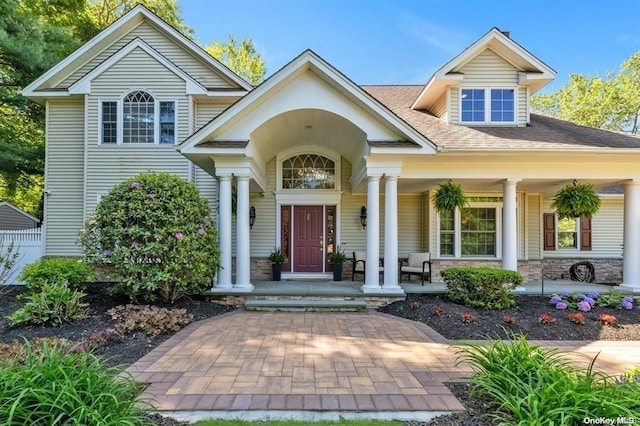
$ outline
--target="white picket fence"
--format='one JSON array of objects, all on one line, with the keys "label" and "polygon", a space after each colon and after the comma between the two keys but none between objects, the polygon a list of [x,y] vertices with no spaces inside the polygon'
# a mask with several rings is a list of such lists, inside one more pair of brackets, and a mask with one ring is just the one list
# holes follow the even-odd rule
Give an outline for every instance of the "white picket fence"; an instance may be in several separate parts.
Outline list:
[{"label": "white picket fence", "polygon": [[[4,230],[0,229],[0,248],[5,249],[12,242],[19,253],[17,262],[6,284],[19,284],[17,279],[23,267],[41,258],[43,254],[42,233],[42,228],[33,228],[35,229],[13,230]],[[2,254],[6,251],[2,249]]]}]

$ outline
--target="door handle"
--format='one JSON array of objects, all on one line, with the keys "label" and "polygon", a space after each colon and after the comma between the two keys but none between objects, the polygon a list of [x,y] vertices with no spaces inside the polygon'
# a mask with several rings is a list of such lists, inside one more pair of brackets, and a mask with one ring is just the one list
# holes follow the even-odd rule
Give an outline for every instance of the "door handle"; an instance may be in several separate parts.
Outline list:
[{"label": "door handle", "polygon": [[321,236],[320,243],[320,250],[323,251],[323,239]]}]

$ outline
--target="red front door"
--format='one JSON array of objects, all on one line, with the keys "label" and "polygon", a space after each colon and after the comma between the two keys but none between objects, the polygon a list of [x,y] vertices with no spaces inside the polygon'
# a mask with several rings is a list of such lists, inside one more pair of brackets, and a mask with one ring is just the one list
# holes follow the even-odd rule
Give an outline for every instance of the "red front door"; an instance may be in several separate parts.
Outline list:
[{"label": "red front door", "polygon": [[323,246],[323,232],[324,228],[323,221],[323,206],[294,206],[294,219],[293,270],[295,272],[323,272],[324,255]]}]

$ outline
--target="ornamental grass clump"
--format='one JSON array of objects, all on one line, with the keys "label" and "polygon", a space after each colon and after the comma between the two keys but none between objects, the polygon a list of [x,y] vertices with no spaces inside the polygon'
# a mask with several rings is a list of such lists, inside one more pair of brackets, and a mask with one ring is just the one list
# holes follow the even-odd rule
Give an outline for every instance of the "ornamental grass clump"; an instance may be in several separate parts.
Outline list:
[{"label": "ornamental grass clump", "polygon": [[37,352],[27,345],[26,350],[27,354],[26,359],[20,362],[16,361],[0,368],[0,417],[3,425],[86,425],[119,426],[151,425],[141,406],[145,403],[139,398],[145,386],[137,383],[122,373],[119,368],[107,366],[101,359],[89,353],[68,353],[56,346],[43,347]]},{"label": "ornamental grass clump", "polygon": [[173,302],[178,298],[188,294],[199,293],[209,288],[212,280],[219,267],[219,248],[217,242],[217,231],[210,217],[210,208],[206,199],[200,195],[196,185],[177,176],[164,173],[144,173],[116,185],[100,202],[93,216],[88,219],[81,233],[81,240],[86,261],[98,266],[110,266],[113,272],[108,278],[116,282],[114,289],[118,292],[125,294],[134,302],[160,300],[164,302]]},{"label": "ornamental grass clump", "polygon": [[640,384],[629,380],[616,382],[615,378],[593,370],[594,358],[587,369],[583,371],[572,366],[568,357],[556,350],[549,350],[530,344],[523,335],[512,335],[510,341],[490,340],[488,344],[468,344],[458,348],[458,362],[470,365],[474,374],[471,378],[471,395],[488,397],[493,411],[492,415],[500,424],[519,425],[567,425],[582,424],[585,418],[602,417],[616,419],[620,417],[637,418],[640,408]]},{"label": "ornamental grass clump", "polygon": [[515,271],[495,269],[484,267],[463,267],[459,268],[451,268],[441,271],[441,275],[446,284],[446,294],[451,301],[467,306],[485,309],[503,309],[512,307],[516,305],[516,300],[510,290],[514,289],[524,281],[522,275]]}]

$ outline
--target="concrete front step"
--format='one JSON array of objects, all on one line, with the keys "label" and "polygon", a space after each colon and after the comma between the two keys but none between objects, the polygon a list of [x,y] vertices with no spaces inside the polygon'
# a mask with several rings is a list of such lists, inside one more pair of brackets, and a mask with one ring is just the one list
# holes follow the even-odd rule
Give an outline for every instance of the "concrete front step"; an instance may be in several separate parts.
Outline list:
[{"label": "concrete front step", "polygon": [[324,299],[320,300],[312,299],[303,299],[299,300],[285,299],[250,299],[245,302],[244,306],[246,310],[261,311],[336,311],[344,312],[347,311],[351,312],[364,311],[368,304],[363,300],[338,300]]}]

